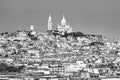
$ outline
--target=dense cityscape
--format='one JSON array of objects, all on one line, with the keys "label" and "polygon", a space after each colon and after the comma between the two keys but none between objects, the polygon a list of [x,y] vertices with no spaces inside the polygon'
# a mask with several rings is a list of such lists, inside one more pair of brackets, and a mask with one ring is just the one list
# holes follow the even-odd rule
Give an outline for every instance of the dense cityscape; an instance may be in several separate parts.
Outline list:
[{"label": "dense cityscape", "polygon": [[107,38],[101,35],[89,34],[87,34],[80,32],[73,31],[74,25],[72,28],[67,22],[64,16],[64,14],[60,24],[59,23],[55,30],[53,28],[51,15],[49,15],[48,22],[48,29],[46,32],[42,32],[38,30],[35,30],[33,25],[31,25],[29,30],[19,30],[15,32],[4,32],[0,33],[0,79],[5,80],[104,80],[108,78],[116,78],[120,79],[120,41],[118,40]]}]

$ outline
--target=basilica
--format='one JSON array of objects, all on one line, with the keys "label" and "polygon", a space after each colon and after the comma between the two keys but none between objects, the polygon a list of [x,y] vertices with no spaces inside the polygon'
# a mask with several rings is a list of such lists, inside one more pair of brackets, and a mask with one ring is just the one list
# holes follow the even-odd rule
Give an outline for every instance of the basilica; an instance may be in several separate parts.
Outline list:
[{"label": "basilica", "polygon": [[[61,21],[61,24],[58,24],[57,29],[60,33],[64,35],[66,33],[71,33],[73,31],[72,27],[68,24],[63,14],[63,17]],[[48,22],[48,29],[49,31],[52,30],[53,26],[52,25],[52,20],[51,15],[49,15]]]}]

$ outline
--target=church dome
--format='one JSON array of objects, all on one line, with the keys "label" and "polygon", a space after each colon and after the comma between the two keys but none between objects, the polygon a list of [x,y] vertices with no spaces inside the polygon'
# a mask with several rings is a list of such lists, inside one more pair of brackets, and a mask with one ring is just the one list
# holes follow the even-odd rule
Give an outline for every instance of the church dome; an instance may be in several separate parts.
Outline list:
[{"label": "church dome", "polygon": [[63,14],[63,17],[61,21],[61,25],[66,25],[66,20]]},{"label": "church dome", "polygon": [[32,24],[30,27],[30,30],[34,30],[34,26]]}]

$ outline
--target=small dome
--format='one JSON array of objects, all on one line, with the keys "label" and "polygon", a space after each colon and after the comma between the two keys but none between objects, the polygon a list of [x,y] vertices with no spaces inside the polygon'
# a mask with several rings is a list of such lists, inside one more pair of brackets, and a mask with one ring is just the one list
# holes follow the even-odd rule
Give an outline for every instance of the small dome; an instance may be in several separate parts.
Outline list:
[{"label": "small dome", "polygon": [[30,27],[30,30],[34,30],[34,26],[32,24]]},{"label": "small dome", "polygon": [[68,24],[67,28],[70,28],[70,25]]}]

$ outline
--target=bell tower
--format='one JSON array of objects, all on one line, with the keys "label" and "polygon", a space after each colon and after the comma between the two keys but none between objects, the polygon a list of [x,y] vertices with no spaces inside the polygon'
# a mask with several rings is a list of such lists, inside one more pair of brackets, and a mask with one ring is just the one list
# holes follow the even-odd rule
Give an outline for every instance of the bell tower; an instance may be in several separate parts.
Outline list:
[{"label": "bell tower", "polygon": [[48,22],[48,30],[52,30],[52,20],[51,15],[49,15]]}]

